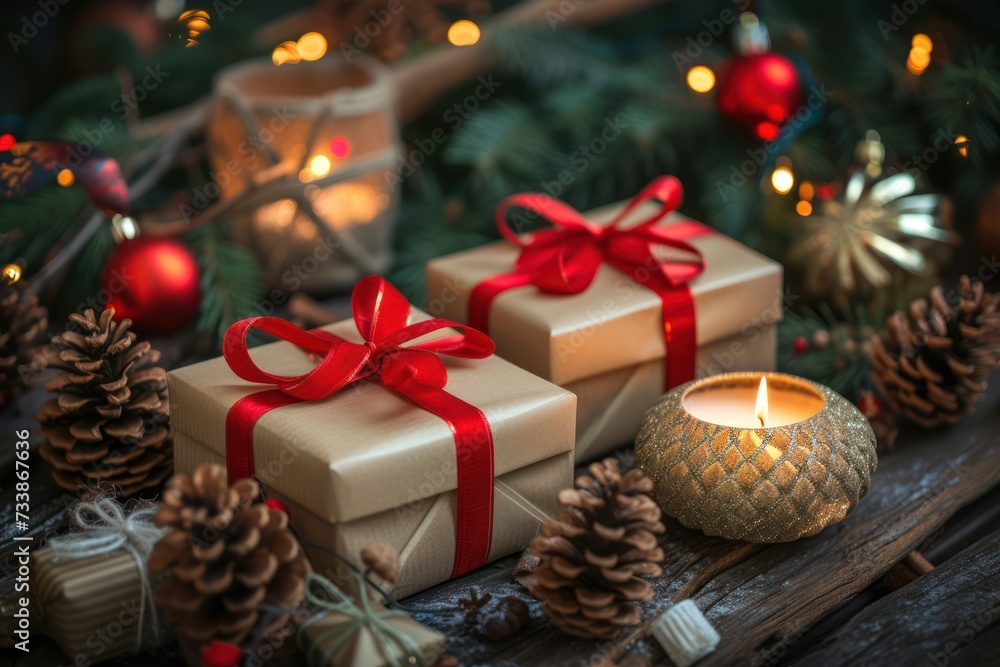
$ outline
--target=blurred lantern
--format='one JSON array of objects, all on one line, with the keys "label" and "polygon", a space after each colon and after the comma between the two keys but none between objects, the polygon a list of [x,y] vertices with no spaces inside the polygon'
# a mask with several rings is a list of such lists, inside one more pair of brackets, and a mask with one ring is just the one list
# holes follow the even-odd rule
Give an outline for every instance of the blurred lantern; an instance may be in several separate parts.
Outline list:
[{"label": "blurred lantern", "polygon": [[778,138],[781,125],[793,114],[801,103],[803,95],[801,81],[795,66],[784,56],[771,52],[767,30],[754,14],[747,12],[741,16],[741,24],[736,33],[737,53],[719,73],[717,89],[717,101],[720,111],[731,121],[754,132],[760,139],[769,141]]},{"label": "blurred lantern", "polygon": [[299,42],[301,61],[293,67],[279,69],[266,61],[253,61],[224,70],[218,78],[207,132],[212,163],[222,202],[215,208],[236,221],[234,233],[256,254],[264,270],[264,283],[275,288],[323,293],[353,285],[362,276],[386,270],[391,262],[391,232],[396,215],[399,182],[407,173],[396,173],[401,148],[393,109],[394,91],[388,71],[375,60],[356,56],[350,64],[333,56],[309,63],[315,53],[306,34]]}]

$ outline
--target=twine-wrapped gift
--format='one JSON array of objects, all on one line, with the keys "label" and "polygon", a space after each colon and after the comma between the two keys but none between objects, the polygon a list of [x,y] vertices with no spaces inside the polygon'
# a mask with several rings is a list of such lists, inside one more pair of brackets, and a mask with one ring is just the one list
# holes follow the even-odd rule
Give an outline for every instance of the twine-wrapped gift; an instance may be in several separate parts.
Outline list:
[{"label": "twine-wrapped gift", "polygon": [[[300,626],[298,637],[299,646],[307,658],[309,667],[401,667],[415,665],[422,667],[433,665],[442,654],[445,640],[444,636],[425,627],[402,611],[388,609],[369,600],[367,595],[360,594],[357,604],[328,580],[315,574],[310,574],[307,580],[306,597],[309,603],[320,610]],[[357,589],[364,592],[364,582],[358,581]]]},{"label": "twine-wrapped gift", "polygon": [[39,629],[54,640],[70,657],[74,664],[95,664],[121,655],[136,654],[162,645],[169,635],[159,617],[153,598],[147,563],[152,547],[165,531],[152,523],[158,506],[154,503],[144,503],[128,511],[108,496],[78,502],[72,513],[77,532],[55,538],[33,555],[33,578],[30,592],[32,607]]}]

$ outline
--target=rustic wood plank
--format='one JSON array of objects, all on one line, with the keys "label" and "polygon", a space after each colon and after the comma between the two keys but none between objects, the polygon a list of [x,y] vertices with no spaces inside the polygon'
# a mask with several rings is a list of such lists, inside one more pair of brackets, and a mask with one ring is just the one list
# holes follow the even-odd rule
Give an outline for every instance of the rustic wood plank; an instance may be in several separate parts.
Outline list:
[{"label": "rustic wood plank", "polygon": [[940,666],[962,664],[997,664],[993,662],[979,662],[987,655],[1000,656],[1000,546],[999,530],[929,573],[871,605],[853,619],[836,635],[832,644],[797,663],[803,667],[820,667],[833,664],[931,664]]},{"label": "rustic wood plank", "polygon": [[[986,408],[952,431],[914,432],[895,454],[883,458],[874,476],[871,491],[845,520],[816,536],[788,544],[768,546],[724,572],[715,572],[719,561],[744,545],[702,535],[673,524],[664,542],[667,558],[664,577],[654,583],[657,597],[643,608],[647,616],[665,609],[680,591],[692,589],[691,583],[710,578],[692,597],[724,636],[719,648],[698,665],[774,664],[802,651],[807,628],[838,608],[874,582],[957,511],[1000,483],[1000,415]],[[420,621],[449,635],[451,651],[465,664],[514,664],[523,666],[588,663],[597,656],[618,656],[627,648],[611,643],[580,640],[563,636],[546,621],[535,604],[533,628],[507,644],[491,645],[470,639],[470,630],[444,615],[417,614]],[[451,605],[473,585],[498,594],[521,591],[503,570],[491,568],[442,585],[409,599],[411,604]],[[645,639],[629,647],[630,657],[667,665],[661,649]]]}]

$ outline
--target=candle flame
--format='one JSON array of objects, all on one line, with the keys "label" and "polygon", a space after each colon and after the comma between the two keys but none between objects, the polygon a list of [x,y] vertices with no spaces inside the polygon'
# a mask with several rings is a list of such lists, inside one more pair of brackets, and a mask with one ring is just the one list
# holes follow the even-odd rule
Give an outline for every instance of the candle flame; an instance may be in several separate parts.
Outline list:
[{"label": "candle flame", "polygon": [[766,423],[768,418],[768,403],[766,378],[762,376],[757,395],[754,417],[759,421],[762,427],[766,427]]}]

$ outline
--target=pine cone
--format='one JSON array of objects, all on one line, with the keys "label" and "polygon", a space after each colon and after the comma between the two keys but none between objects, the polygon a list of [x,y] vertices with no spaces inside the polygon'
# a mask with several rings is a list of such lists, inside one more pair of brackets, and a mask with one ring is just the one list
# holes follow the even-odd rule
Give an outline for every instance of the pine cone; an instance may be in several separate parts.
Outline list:
[{"label": "pine cone", "polygon": [[275,615],[266,619],[266,627],[258,628],[261,604],[292,610],[303,602],[305,589],[305,579],[311,568],[301,547],[288,527],[288,515],[259,501],[259,485],[254,479],[241,479],[228,488],[225,469],[219,465],[203,465],[191,476],[177,473],[168,483],[156,521],[157,525],[172,528],[155,546],[149,561],[150,571],[165,574],[156,591],[156,600],[181,643],[185,656],[197,656],[202,647],[215,640],[242,646],[254,630],[267,634],[287,622],[290,615]]},{"label": "pine cone", "polygon": [[659,508],[649,495],[654,485],[638,468],[622,474],[615,458],[589,465],[589,473],[576,478],[575,488],[562,491],[558,498],[563,510],[558,520],[547,523],[529,547],[542,560],[536,569],[538,582],[531,592],[545,602],[543,609],[556,625],[569,634],[586,638],[611,639],[624,626],[638,624],[640,616],[634,602],[649,600],[653,594],[652,585],[637,575],[661,576],[664,555],[656,536],[665,533]]},{"label": "pine cone", "polygon": [[982,284],[963,276],[960,281],[960,292],[957,306],[950,306],[941,287],[933,288],[929,300],[919,298],[911,305],[908,317],[899,311],[887,319],[885,331],[873,340],[871,356],[873,379],[890,399],[893,408],[920,426],[926,428],[955,423],[971,412],[986,390],[988,377],[1000,364],[1000,296],[986,294]]},{"label": "pine cone", "polygon": [[83,315],[73,314],[69,318],[82,332],[69,330],[52,339],[53,355],[50,366],[65,372],[45,383],[45,388],[59,396],[43,402],[39,416],[40,432],[46,439],[39,452],[52,466],[56,482],[68,491],[109,482],[120,488],[122,495],[129,496],[159,486],[172,472],[172,432],[169,422],[169,402],[165,370],[154,365],[161,356],[147,341],[137,342],[137,335],[129,330],[131,320],[113,321],[114,309],[107,309],[97,318],[93,310],[88,308]]},{"label": "pine cone", "polygon": [[26,389],[26,378],[29,373],[40,373],[45,364],[43,349],[46,342],[47,309],[39,304],[37,296],[25,297],[23,280],[12,284],[0,283],[0,407],[12,402]]}]

